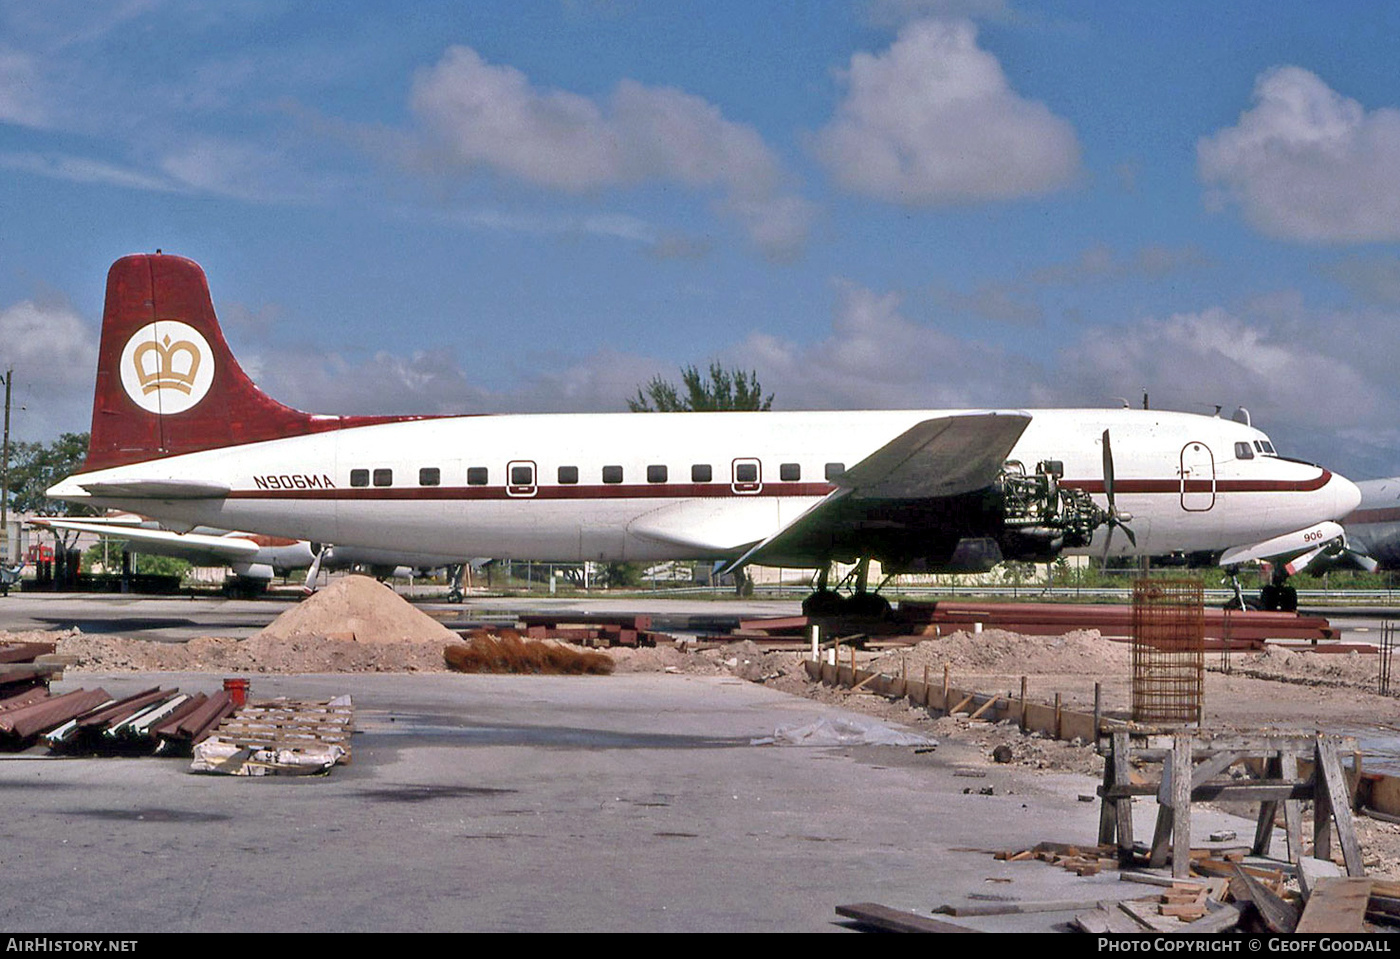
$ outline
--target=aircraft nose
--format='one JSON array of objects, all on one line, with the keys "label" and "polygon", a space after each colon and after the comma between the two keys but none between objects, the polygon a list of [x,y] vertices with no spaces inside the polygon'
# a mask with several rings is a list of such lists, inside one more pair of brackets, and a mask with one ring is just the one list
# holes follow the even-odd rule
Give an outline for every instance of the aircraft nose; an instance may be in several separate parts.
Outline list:
[{"label": "aircraft nose", "polygon": [[1331,493],[1332,509],[1331,519],[1341,520],[1354,511],[1359,505],[1361,501],[1361,492],[1356,484],[1343,476],[1333,473],[1330,480],[1326,486],[1326,490]]}]

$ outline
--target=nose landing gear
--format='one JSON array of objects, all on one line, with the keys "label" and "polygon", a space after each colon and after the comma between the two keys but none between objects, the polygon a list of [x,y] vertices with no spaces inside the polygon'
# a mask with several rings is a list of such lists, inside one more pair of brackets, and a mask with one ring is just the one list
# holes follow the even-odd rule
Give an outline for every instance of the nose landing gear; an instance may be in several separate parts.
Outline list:
[{"label": "nose landing gear", "polygon": [[1280,574],[1281,567],[1276,567],[1270,583],[1262,586],[1257,599],[1246,599],[1237,577],[1237,567],[1227,570],[1229,581],[1234,591],[1234,597],[1226,603],[1226,608],[1265,611],[1298,612],[1298,596],[1296,588],[1286,585],[1287,573]]}]

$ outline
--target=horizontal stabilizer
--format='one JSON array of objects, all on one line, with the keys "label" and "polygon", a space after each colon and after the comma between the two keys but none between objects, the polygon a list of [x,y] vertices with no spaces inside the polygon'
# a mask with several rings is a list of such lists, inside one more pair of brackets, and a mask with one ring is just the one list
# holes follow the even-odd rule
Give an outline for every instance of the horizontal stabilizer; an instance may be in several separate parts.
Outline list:
[{"label": "horizontal stabilizer", "polygon": [[136,479],[113,482],[99,481],[80,483],[82,488],[93,496],[100,497],[132,499],[205,499],[226,497],[230,491],[230,486],[193,480],[165,479],[146,480]]},{"label": "horizontal stabilizer", "polygon": [[90,534],[133,543],[149,552],[189,559],[199,565],[211,565],[211,560],[226,563],[246,562],[258,554],[261,548],[252,540],[236,536],[217,536],[189,533],[183,534],[165,530],[141,528],[126,528],[105,524],[71,520],[45,519],[33,524],[53,529]]}]

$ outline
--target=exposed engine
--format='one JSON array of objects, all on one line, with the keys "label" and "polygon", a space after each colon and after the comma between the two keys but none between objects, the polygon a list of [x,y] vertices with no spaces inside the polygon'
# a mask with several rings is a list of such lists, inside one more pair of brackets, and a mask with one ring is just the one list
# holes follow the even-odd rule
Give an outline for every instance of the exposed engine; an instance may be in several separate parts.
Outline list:
[{"label": "exposed engine", "polygon": [[1089,494],[1078,488],[1062,487],[1059,482],[1064,473],[1063,462],[1056,460],[1040,461],[1033,473],[1028,473],[1021,462],[1012,460],[1006,463],[998,481],[1003,502],[1004,530],[998,540],[1003,557],[1010,560],[1040,562],[1053,560],[1064,548],[1078,548],[1090,545],[1095,528],[1110,521],[1110,514],[1094,503]]}]

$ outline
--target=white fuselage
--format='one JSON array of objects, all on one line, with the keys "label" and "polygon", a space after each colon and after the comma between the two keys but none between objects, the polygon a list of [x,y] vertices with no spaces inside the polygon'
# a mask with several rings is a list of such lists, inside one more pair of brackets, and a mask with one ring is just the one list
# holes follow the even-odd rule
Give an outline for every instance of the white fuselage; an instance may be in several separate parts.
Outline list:
[{"label": "white fuselage", "polygon": [[[853,466],[922,420],[968,411],[510,415],[449,417],[372,425],[173,456],[69,477],[49,494],[137,511],[183,526],[209,525],[321,542],[450,555],[561,561],[729,558],[777,531],[832,492],[827,473]],[[1131,514],[1137,545],[1115,536],[1113,553],[1155,554],[1225,549],[1341,517],[1358,502],[1354,485],[1318,467],[1265,454],[1267,436],[1233,420],[1183,413],[1114,409],[1029,411],[1032,419],[1010,456],[1032,471],[1041,460],[1063,461],[1063,485],[1083,487],[1104,506],[1102,432],[1110,430],[1119,509]],[[83,483],[169,480],[225,484],[231,491],[226,497],[162,499],[90,496]],[[1089,551],[1101,550],[1102,528]]]}]

